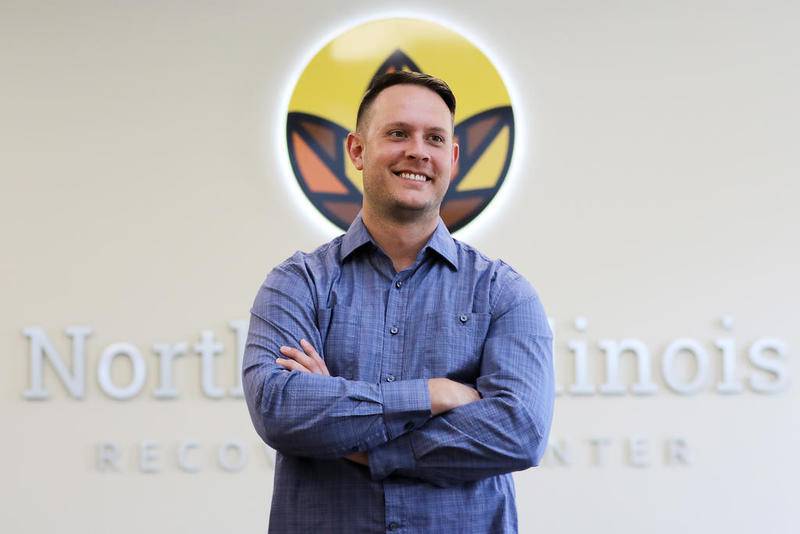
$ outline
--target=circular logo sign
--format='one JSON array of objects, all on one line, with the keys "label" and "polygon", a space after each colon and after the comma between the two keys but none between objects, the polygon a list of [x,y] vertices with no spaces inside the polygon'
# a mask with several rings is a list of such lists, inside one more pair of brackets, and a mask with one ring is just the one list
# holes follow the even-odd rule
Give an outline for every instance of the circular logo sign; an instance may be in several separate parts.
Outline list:
[{"label": "circular logo sign", "polygon": [[460,155],[455,173],[441,207],[441,215],[450,231],[456,231],[471,221],[488,205],[503,183],[511,160],[514,141],[514,119],[508,92],[496,69],[482,52],[462,36],[438,24],[417,19],[394,18],[368,22],[351,29],[330,41],[313,57],[300,76],[290,99],[286,133],[290,162],[299,185],[311,203],[335,225],[346,231],[362,206],[362,175],[352,165],[346,153],[345,143],[348,132],[355,128],[356,112],[362,96],[375,76],[397,70],[418,71],[441,78],[448,83],[456,96],[455,137],[460,147]]}]

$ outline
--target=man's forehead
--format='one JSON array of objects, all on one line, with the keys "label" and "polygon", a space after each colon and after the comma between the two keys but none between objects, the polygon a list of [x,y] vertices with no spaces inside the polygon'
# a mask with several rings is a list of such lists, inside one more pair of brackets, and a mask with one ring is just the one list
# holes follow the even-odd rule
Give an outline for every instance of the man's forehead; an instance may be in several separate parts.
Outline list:
[{"label": "man's forehead", "polygon": [[407,84],[399,84],[385,89],[378,94],[372,104],[373,108],[384,108],[407,107],[413,108],[420,107],[424,107],[432,110],[437,109],[442,112],[449,114],[450,111],[442,97],[431,89],[422,86]]},{"label": "man's forehead", "polygon": [[418,126],[423,125],[427,129],[440,129],[448,131],[452,130],[453,122],[452,114],[443,99],[434,91],[425,87],[407,84],[401,84],[384,89],[373,101],[367,114],[371,123],[376,118],[384,126],[390,124],[395,124],[407,126]]}]

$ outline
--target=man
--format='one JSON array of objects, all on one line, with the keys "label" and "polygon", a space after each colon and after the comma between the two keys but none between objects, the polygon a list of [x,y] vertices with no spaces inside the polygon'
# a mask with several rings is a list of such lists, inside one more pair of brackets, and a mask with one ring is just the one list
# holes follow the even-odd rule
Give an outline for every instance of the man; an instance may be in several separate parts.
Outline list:
[{"label": "man", "polygon": [[309,254],[297,253],[270,272],[253,305],[243,373],[248,408],[257,433],[277,451],[270,532],[326,533],[397,532],[487,533],[517,532],[512,473],[537,464],[546,446],[553,406],[552,340],[545,313],[531,285],[505,263],[488,259],[472,248],[452,238],[438,215],[459,153],[453,138],[454,97],[445,82],[420,73],[396,72],[375,79],[359,107],[356,130],[347,137],[347,152],[364,177],[363,209],[346,233]]}]

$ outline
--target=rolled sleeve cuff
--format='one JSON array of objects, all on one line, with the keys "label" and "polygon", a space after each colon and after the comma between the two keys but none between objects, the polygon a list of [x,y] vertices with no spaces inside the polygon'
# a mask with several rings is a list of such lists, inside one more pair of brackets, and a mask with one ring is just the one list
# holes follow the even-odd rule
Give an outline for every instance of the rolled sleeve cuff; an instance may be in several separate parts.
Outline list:
[{"label": "rolled sleeve cuff", "polygon": [[431,405],[428,387],[426,378],[383,383],[380,386],[383,398],[384,422],[389,439],[392,440],[424,424],[431,416]]},{"label": "rolled sleeve cuff", "polygon": [[390,475],[396,470],[401,469],[413,469],[416,464],[416,460],[411,443],[411,435],[407,434],[392,441],[390,441],[369,451],[369,466],[371,478],[375,481],[379,481],[384,479]]}]

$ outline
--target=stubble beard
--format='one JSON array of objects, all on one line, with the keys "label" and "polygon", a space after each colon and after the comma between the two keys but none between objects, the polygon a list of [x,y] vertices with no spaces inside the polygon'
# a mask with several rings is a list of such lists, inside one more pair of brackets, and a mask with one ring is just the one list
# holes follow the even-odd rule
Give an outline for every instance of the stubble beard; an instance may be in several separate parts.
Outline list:
[{"label": "stubble beard", "polygon": [[365,181],[364,186],[364,197],[370,208],[374,213],[384,219],[400,224],[407,224],[422,221],[428,221],[438,217],[442,200],[419,206],[410,206],[388,195],[372,191],[372,188],[367,186]]}]

